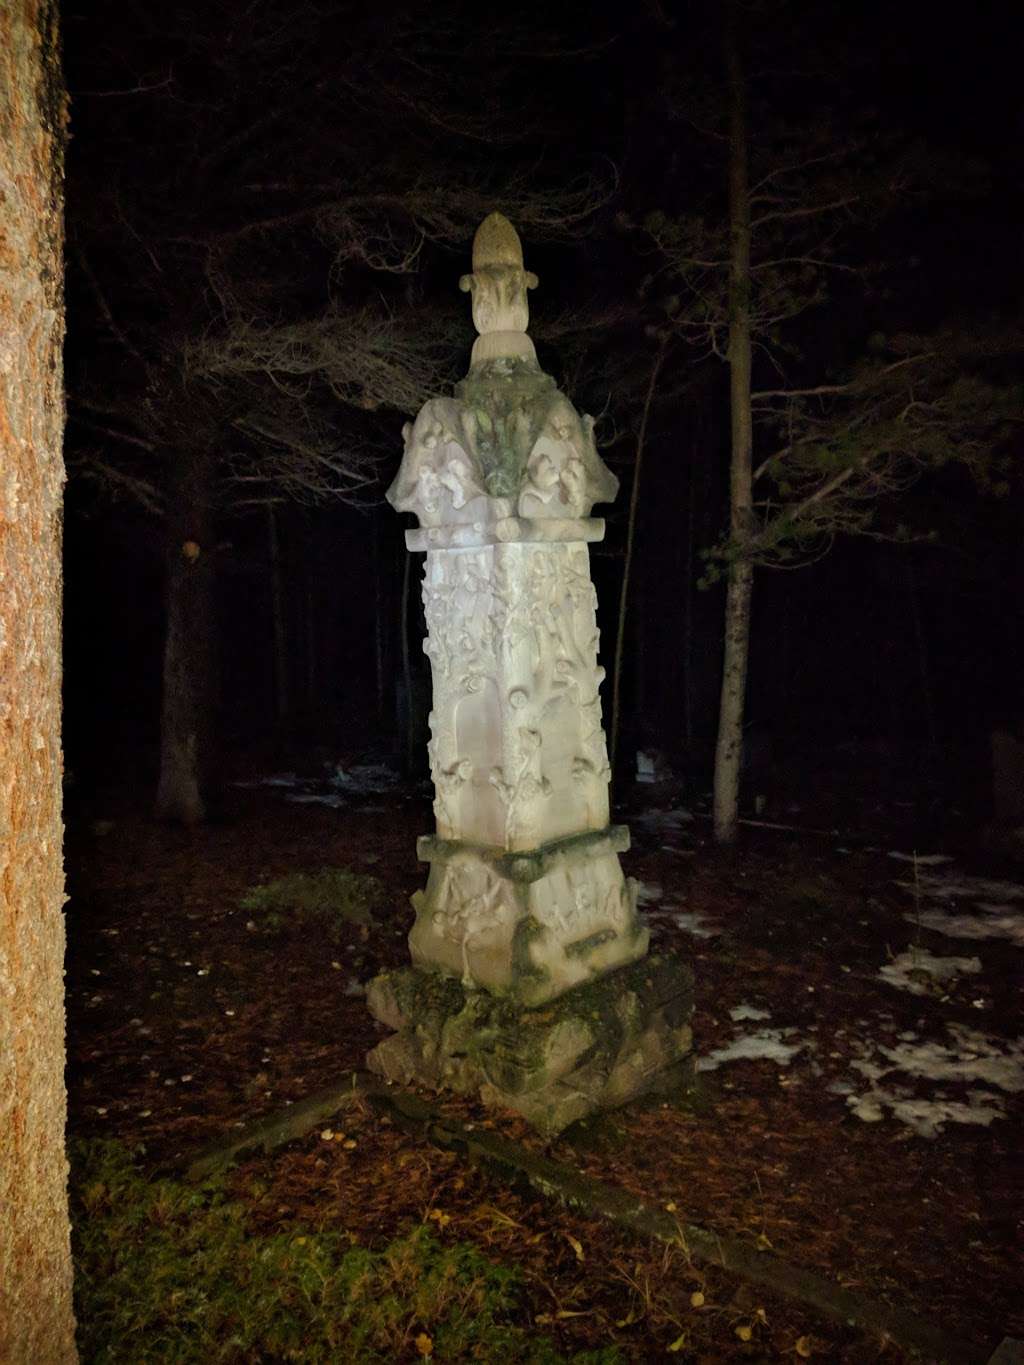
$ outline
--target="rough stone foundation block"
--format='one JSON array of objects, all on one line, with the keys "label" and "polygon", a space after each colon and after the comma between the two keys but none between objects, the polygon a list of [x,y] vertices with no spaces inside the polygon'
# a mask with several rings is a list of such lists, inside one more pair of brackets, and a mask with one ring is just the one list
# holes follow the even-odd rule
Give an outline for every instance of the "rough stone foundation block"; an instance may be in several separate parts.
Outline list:
[{"label": "rough stone foundation block", "polygon": [[660,955],[640,961],[575,988],[544,1005],[531,1007],[478,990],[467,990],[457,979],[411,968],[380,975],[369,985],[367,1003],[373,1016],[397,1032],[369,1053],[368,1066],[389,1081],[478,1094],[484,1103],[515,1109],[543,1134],[555,1135],[572,1123],[595,1112],[615,1108],[640,1095],[677,1089],[683,1084],[692,1047],[693,977],[679,959]]}]

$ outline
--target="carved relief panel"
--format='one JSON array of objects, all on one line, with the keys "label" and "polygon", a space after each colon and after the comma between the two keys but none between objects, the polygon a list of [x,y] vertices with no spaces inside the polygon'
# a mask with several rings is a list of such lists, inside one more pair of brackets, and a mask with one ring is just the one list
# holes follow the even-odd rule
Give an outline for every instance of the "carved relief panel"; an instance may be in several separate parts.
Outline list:
[{"label": "carved relief panel", "polygon": [[575,542],[550,545],[515,544],[428,553],[423,592],[429,636],[424,646],[434,673],[430,753],[438,831],[442,837],[517,849],[606,825],[608,766],[601,720],[599,688],[603,673],[597,663],[598,636],[587,546]]}]

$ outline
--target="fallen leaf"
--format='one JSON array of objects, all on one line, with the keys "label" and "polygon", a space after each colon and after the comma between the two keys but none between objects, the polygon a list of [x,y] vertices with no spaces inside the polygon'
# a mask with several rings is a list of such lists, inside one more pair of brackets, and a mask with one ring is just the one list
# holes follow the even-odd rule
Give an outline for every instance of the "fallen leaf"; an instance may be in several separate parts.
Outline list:
[{"label": "fallen leaf", "polygon": [[583,1248],[579,1240],[570,1234],[566,1233],[565,1237],[572,1248],[579,1263],[583,1263],[585,1259]]},{"label": "fallen leaf", "polygon": [[437,1223],[439,1227],[446,1227],[451,1221],[451,1216],[437,1208],[433,1208],[429,1211],[428,1218]]},{"label": "fallen leaf", "polygon": [[735,1334],[741,1341],[748,1342],[752,1339],[753,1332],[751,1327],[746,1324],[740,1324],[735,1329]]},{"label": "fallen leaf", "polygon": [[669,1352],[678,1352],[686,1346],[688,1337],[685,1331],[672,1343],[667,1348]]},{"label": "fallen leaf", "polygon": [[773,1245],[769,1238],[763,1233],[758,1235],[756,1242],[756,1249],[762,1252],[771,1250]]},{"label": "fallen leaf", "polygon": [[415,1345],[419,1354],[424,1357],[431,1357],[433,1350],[433,1342],[431,1337],[425,1333],[420,1333],[415,1340]]},{"label": "fallen leaf", "polygon": [[794,1347],[795,1353],[802,1358],[806,1359],[810,1358],[813,1352],[810,1338],[806,1336],[802,1336],[797,1339]]},{"label": "fallen leaf", "polygon": [[690,1296],[690,1303],[692,1307],[697,1308],[704,1306],[705,1302],[705,1295],[700,1291],[694,1291]]}]

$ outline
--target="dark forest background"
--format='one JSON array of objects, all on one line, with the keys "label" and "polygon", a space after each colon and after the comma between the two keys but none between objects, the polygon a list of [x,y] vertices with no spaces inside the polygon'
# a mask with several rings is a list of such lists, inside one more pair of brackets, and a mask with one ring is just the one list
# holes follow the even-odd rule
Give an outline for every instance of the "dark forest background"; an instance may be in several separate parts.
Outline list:
[{"label": "dark forest background", "polygon": [[[656,748],[695,783],[708,781],[717,720],[724,590],[707,557],[728,528],[729,425],[727,368],[693,326],[693,296],[664,243],[722,221],[724,198],[722,12],[719,4],[523,5],[508,13],[450,1],[389,5],[188,1],[170,7],[69,4],[63,23],[73,122],[68,164],[68,390],[65,638],[67,760],[79,792],[127,783],[151,804],[158,779],[169,609],[183,543],[197,545],[204,579],[183,610],[185,655],[209,722],[203,782],[255,764],[351,760],[371,753],[422,766],[429,692],[415,558],[409,587],[403,521],[382,500],[401,455],[401,426],[422,400],[464,374],[472,338],[468,304],[457,287],[478,221],[495,207],[515,222],[540,285],[530,301],[539,359],[581,409],[598,415],[598,445],[623,484],[593,558],[606,663],[613,654],[637,436],[655,355],[664,349],[644,447],[621,688],[620,783],[638,746]],[[750,93],[750,142],[775,158],[814,144],[871,210],[848,212],[829,237],[830,265],[783,330],[755,354],[755,367],[801,385],[840,381],[881,335],[1008,335],[982,377],[1003,398],[1019,390],[1021,107],[1015,46],[999,6],[942,17],[932,6],[738,4],[738,29]],[[987,802],[989,733],[1020,723],[1024,570],[1017,437],[1000,425],[982,469],[942,459],[882,493],[871,526],[829,529],[756,577],[747,719],[781,766],[838,771],[855,750],[883,784],[898,773],[938,798]]]}]

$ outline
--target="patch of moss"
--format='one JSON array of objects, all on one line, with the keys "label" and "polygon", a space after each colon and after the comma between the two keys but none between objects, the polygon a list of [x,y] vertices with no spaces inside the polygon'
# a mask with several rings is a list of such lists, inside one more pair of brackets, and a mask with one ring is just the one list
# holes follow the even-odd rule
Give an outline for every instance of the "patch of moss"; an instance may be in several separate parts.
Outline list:
[{"label": "patch of moss", "polygon": [[[168,1179],[146,1179],[118,1144],[92,1142],[73,1151],[72,1207],[76,1302],[81,1359],[93,1362],[233,1362],[357,1360],[369,1364],[428,1355],[436,1361],[532,1362],[536,1365],[565,1365],[550,1342],[517,1323],[525,1285],[520,1272],[488,1261],[472,1244],[442,1240],[420,1226],[377,1250],[355,1245],[343,1231],[288,1228],[267,1235],[251,1228],[245,1204],[229,1200],[218,1181],[196,1188]],[[620,1355],[612,1348],[572,1356],[573,1365],[615,1365]]]},{"label": "patch of moss", "polygon": [[274,935],[293,929],[315,928],[337,942],[346,924],[369,925],[374,921],[373,911],[379,907],[383,899],[383,885],[375,876],[339,868],[326,867],[314,873],[296,872],[250,890],[242,897],[240,904],[252,917],[257,932]]}]

